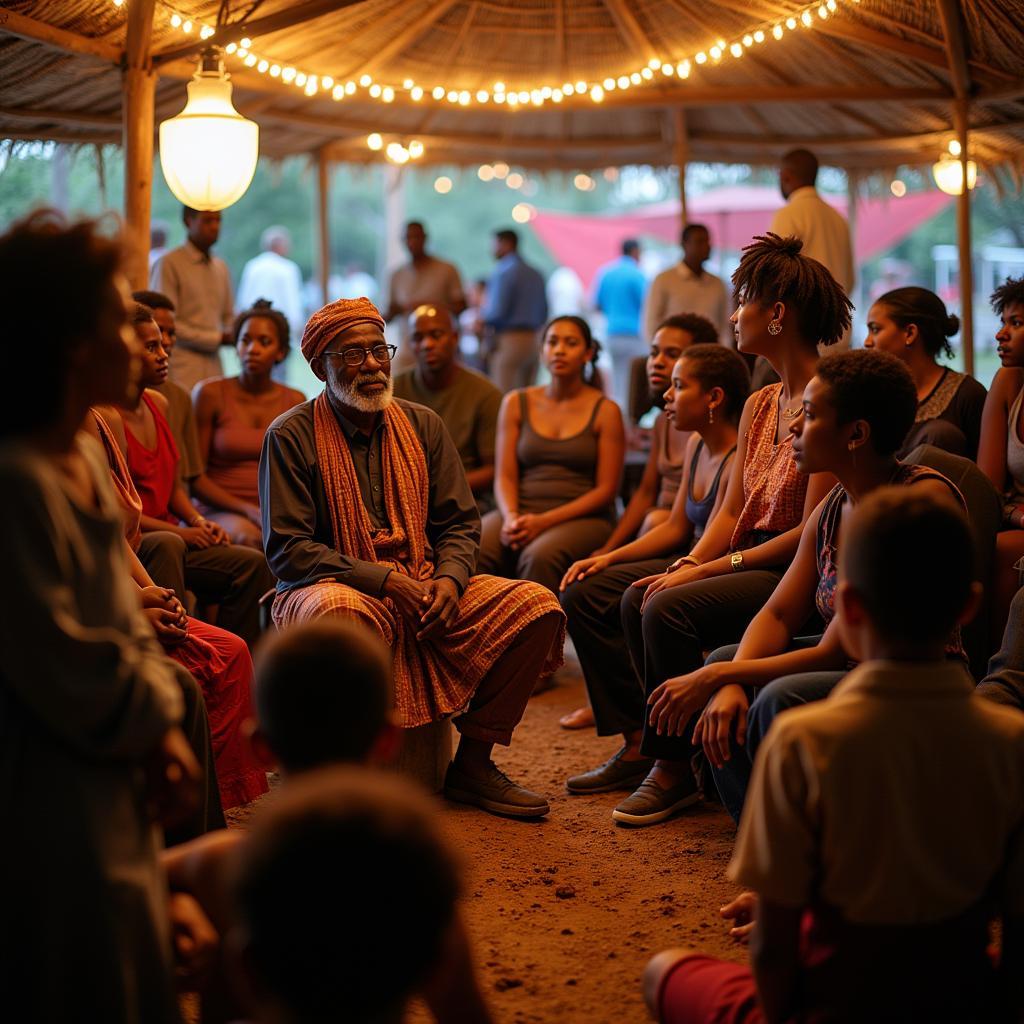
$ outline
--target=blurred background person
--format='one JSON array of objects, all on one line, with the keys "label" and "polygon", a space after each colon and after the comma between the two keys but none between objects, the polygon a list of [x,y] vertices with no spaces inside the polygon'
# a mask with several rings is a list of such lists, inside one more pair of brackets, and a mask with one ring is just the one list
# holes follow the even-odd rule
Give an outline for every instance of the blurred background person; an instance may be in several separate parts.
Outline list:
[{"label": "blurred background person", "polygon": [[628,409],[631,361],[645,351],[640,335],[640,320],[648,283],[640,267],[640,248],[637,240],[627,239],[622,244],[620,257],[604,266],[598,272],[593,289],[593,306],[606,316],[606,347],[611,358],[613,395],[622,410]]}]

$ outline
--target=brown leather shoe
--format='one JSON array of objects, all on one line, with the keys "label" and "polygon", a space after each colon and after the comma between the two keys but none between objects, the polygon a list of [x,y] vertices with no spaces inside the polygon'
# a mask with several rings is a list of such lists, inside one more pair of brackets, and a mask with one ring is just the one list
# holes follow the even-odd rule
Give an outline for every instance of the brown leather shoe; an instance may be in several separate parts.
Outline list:
[{"label": "brown leather shoe", "polygon": [[521,818],[537,818],[546,815],[550,809],[548,801],[542,796],[514,783],[491,762],[487,776],[483,778],[468,775],[461,771],[453,761],[449,766],[445,777],[444,795],[452,801],[474,805],[493,814]]}]

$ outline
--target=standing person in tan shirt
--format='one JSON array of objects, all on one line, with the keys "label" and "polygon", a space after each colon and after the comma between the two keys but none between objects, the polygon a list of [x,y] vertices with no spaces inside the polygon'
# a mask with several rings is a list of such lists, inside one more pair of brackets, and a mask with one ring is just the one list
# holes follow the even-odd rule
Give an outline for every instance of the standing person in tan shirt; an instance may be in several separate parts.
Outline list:
[{"label": "standing person in tan shirt", "polygon": [[[787,711],[777,719],[759,752],[729,876],[754,890],[722,910],[739,924],[733,934],[751,932],[751,967],[727,963],[690,950],[668,950],[651,960],[644,979],[648,1006],[661,1021],[971,1021],[1019,1020],[1024,995],[1024,716],[978,696],[966,668],[943,659],[943,649],[951,628],[970,619],[980,597],[968,521],[950,503],[888,487],[865,499],[848,526],[840,556],[837,618],[844,648],[861,664],[822,702]],[[1001,918],[1001,956],[996,964],[987,952],[990,923]]]},{"label": "standing person in tan shirt", "polygon": [[225,262],[210,251],[218,240],[221,226],[221,213],[217,211],[198,211],[184,206],[183,217],[188,235],[184,244],[164,254],[153,266],[150,277],[150,288],[168,297],[176,308],[178,348],[171,371],[171,379],[190,393],[195,384],[209,377],[222,376],[223,369],[219,353],[220,346],[233,344],[231,328],[235,316],[230,272]]}]

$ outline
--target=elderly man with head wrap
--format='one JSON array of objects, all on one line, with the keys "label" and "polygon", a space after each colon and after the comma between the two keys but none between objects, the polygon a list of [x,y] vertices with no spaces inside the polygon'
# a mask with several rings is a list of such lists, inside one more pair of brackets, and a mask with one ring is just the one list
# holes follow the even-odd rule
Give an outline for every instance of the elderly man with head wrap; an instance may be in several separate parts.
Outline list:
[{"label": "elderly man with head wrap", "polygon": [[379,633],[394,652],[395,704],[408,728],[453,715],[462,737],[446,778],[445,795],[492,812],[519,817],[538,817],[548,812],[547,800],[511,782],[489,759],[493,743],[508,744],[538,678],[560,665],[565,620],[557,601],[545,589],[534,584],[473,575],[480,532],[478,513],[457,451],[438,415],[423,406],[392,397],[390,362],[394,348],[385,344],[383,318],[366,298],[333,302],[316,313],[306,325],[301,348],[325,391],[276,419],[267,432],[260,465],[260,499],[266,555],[279,584],[272,614],[280,627],[330,614],[356,620]]}]

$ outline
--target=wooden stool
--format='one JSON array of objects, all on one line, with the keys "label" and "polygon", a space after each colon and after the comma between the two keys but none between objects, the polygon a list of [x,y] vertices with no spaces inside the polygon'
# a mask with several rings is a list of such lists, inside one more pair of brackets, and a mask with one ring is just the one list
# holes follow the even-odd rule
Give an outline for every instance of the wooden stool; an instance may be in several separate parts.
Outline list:
[{"label": "wooden stool", "polygon": [[452,726],[449,718],[421,726],[403,730],[402,743],[396,765],[398,771],[416,779],[432,792],[439,792],[443,787],[445,774],[452,755]]}]

